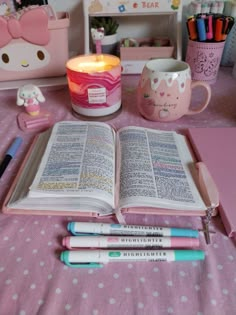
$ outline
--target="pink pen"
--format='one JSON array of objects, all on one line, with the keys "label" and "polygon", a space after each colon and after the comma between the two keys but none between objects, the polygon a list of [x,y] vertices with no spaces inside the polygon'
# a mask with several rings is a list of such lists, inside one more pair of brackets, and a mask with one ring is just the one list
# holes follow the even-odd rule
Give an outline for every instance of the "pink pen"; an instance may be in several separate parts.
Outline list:
[{"label": "pink pen", "polygon": [[170,248],[190,248],[199,246],[199,238],[179,237],[152,237],[140,236],[68,236],[63,238],[62,245],[69,249],[80,248],[142,248],[147,247]]}]

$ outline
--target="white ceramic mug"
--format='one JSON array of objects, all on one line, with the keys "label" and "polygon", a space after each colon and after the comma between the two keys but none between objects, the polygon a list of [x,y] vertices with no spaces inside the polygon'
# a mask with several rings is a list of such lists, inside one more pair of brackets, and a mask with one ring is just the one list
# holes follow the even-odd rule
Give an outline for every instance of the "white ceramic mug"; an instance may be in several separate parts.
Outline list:
[{"label": "white ceramic mug", "polygon": [[[169,58],[167,59],[154,59],[147,62],[142,72],[138,87],[137,100],[139,112],[146,118],[150,120],[164,122],[177,120],[184,115],[193,115],[201,112],[208,106],[211,96],[211,89],[209,84],[201,81],[192,81],[190,66],[185,62]],[[204,101],[196,107],[192,108],[191,103],[192,89],[198,86],[200,86],[206,90],[206,96]]]}]

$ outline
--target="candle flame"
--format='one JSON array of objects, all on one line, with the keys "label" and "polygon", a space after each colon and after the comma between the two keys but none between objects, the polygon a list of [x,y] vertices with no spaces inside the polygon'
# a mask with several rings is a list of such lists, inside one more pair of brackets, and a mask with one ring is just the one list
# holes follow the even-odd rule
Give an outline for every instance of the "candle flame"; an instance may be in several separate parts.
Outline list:
[{"label": "candle flame", "polygon": [[120,62],[119,58],[113,56],[103,55],[86,55],[84,56],[80,56],[76,58],[74,58],[68,61],[67,64],[68,69],[70,69],[77,72],[88,73],[92,73],[109,71],[120,64]]},{"label": "candle flame", "polygon": [[103,61],[95,61],[93,62],[85,62],[78,64],[78,66],[77,70],[81,72],[98,72],[107,71],[111,69],[112,69],[112,65],[110,65]]}]

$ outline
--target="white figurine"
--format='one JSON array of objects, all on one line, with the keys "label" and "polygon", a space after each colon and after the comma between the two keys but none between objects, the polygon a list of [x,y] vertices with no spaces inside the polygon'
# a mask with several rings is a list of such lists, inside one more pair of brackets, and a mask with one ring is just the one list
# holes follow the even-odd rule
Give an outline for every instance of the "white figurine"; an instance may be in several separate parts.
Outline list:
[{"label": "white figurine", "polygon": [[96,29],[95,28],[91,28],[91,35],[94,42],[96,46],[96,52],[97,54],[101,54],[102,52],[101,42],[104,37],[105,32],[103,27]]},{"label": "white figurine", "polygon": [[28,84],[23,86],[18,89],[17,94],[17,105],[20,106],[24,105],[25,107],[26,112],[33,116],[39,115],[40,111],[40,102],[44,102],[46,100],[45,99],[40,89],[36,86],[32,84]]}]

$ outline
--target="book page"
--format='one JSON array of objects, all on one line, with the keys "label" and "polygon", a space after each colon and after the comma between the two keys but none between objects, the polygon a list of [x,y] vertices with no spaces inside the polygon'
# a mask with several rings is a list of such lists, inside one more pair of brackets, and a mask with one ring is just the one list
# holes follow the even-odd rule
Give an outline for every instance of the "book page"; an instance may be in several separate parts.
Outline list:
[{"label": "book page", "polygon": [[79,197],[88,197],[97,198],[108,203],[114,208],[114,198],[115,158],[114,133],[109,125],[103,123],[64,121],[56,124],[54,127],[36,176],[30,188],[29,197],[37,197],[41,195],[45,197],[56,196],[57,198],[74,196]]},{"label": "book page", "polygon": [[136,127],[128,127],[120,129],[118,138],[120,149],[120,157],[121,161],[120,166],[120,207],[142,206],[184,210],[190,209],[207,209],[199,193],[193,177],[197,175],[194,165],[194,161],[188,148],[185,137],[174,132],[154,130]]}]

